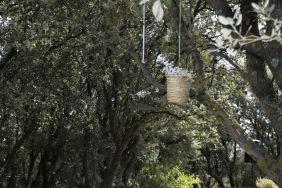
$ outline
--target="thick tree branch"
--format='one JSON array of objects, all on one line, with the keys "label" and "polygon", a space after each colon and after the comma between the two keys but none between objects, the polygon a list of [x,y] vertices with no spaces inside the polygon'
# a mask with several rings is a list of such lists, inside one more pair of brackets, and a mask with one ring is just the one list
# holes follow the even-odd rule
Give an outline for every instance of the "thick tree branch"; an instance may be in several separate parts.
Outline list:
[{"label": "thick tree branch", "polygon": [[[249,45],[243,47],[246,51],[247,56],[246,59],[247,69],[246,73],[240,75],[249,83],[254,93],[263,105],[265,111],[267,116],[271,121],[271,125],[279,134],[281,138],[282,134],[282,129],[281,127],[282,119],[280,118],[281,110],[277,101],[277,93],[273,86],[273,81],[268,77],[266,71],[265,64],[267,61],[271,70],[276,78],[278,85],[280,84],[279,79],[281,76],[281,87],[282,85],[282,75],[279,67],[282,71],[282,65],[280,64],[275,68],[270,64],[273,60],[273,56],[277,56],[277,60],[281,56],[282,61],[282,55],[278,51],[279,47],[265,48],[261,45],[263,44],[259,42]],[[258,0],[247,0],[241,2],[241,8],[243,16],[242,29],[243,35],[247,29],[251,27],[250,34],[258,36],[260,35],[258,28],[258,23],[257,14],[253,10],[251,4],[253,2],[258,3]],[[232,12],[226,1],[218,0],[206,0],[207,3],[215,10],[217,14],[225,16],[232,17]]]},{"label": "thick tree branch", "polygon": [[260,148],[251,140],[245,135],[244,131],[240,125],[236,120],[230,118],[228,114],[226,112],[217,101],[213,100],[210,95],[206,92],[201,96],[199,97],[201,102],[205,104],[212,113],[213,113],[217,120],[223,124],[228,132],[237,143],[242,148],[254,159],[256,160],[259,167],[261,169],[265,172],[271,177],[275,179],[276,183],[281,181],[280,176],[281,178],[282,172],[276,164],[280,161],[276,161],[272,158],[274,157],[269,156],[267,152]]}]

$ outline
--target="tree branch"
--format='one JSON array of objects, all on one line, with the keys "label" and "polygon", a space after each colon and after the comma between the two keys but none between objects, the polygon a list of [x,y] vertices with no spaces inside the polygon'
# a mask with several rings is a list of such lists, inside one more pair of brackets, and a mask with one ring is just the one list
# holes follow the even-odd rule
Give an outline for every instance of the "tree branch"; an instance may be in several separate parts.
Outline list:
[{"label": "tree branch", "polygon": [[212,8],[217,14],[227,17],[233,17],[233,13],[231,8],[226,1],[227,0],[205,0]]}]

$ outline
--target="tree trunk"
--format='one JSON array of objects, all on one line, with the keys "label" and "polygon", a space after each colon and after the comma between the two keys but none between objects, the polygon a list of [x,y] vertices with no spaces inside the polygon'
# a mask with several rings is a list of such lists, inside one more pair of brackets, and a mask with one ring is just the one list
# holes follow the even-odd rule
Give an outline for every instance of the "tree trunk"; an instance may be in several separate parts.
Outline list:
[{"label": "tree trunk", "polygon": [[27,177],[26,182],[26,187],[29,188],[31,187],[32,183],[32,179],[33,171],[36,159],[38,155],[34,149],[33,147],[29,155],[29,164]]},{"label": "tree trunk", "polygon": [[217,185],[221,188],[225,188],[224,184],[223,183],[222,178],[219,174],[221,173],[217,173],[217,169],[213,166],[212,167],[212,163],[211,158],[212,158],[211,153],[209,149],[210,148],[204,148],[206,149],[202,149],[202,155],[206,158],[207,162],[207,171],[210,176],[215,179],[215,181],[219,184]]},{"label": "tree trunk", "polygon": [[7,188],[15,188],[16,186],[17,177],[16,179],[17,170],[15,166],[15,164],[12,164],[11,170],[12,172],[11,176],[8,180]]},{"label": "tree trunk", "polygon": [[4,169],[0,177],[0,181],[3,181],[4,177],[5,179],[6,174],[11,166],[15,157],[15,156],[20,148],[24,143],[32,134],[34,130],[32,127],[31,129],[30,129],[17,141],[16,142],[11,151],[6,158],[6,160],[3,166],[3,170]]},{"label": "tree trunk", "polygon": [[115,175],[119,167],[123,152],[127,146],[129,142],[136,133],[138,130],[140,126],[140,122],[131,122],[131,127],[126,130],[124,135],[120,142],[117,142],[116,145],[116,149],[112,160],[108,170],[106,172],[103,182],[102,182],[100,187],[103,188],[111,188],[114,180]]},{"label": "tree trunk", "polygon": [[90,184],[88,172],[88,155],[89,139],[89,130],[86,128],[84,132],[83,141],[83,148],[82,161],[83,167],[82,172],[85,179],[84,187],[86,188],[90,188],[91,187]]},{"label": "tree trunk", "polygon": [[121,145],[117,147],[112,160],[109,168],[106,173],[105,177],[102,183],[101,184],[100,188],[111,188],[114,180],[115,175],[117,172],[121,159],[124,148],[122,145]]},{"label": "tree trunk", "polygon": [[235,141],[233,148],[233,155],[234,155],[232,160],[230,162],[228,154],[227,146],[225,146],[226,154],[225,158],[226,158],[227,167],[229,180],[231,188],[232,187],[236,187],[235,178],[236,172],[236,168],[235,168],[237,153],[236,147],[236,143]]},{"label": "tree trunk", "polygon": [[48,188],[49,186],[49,180],[47,166],[46,155],[46,151],[45,151],[42,157],[41,162],[42,162],[41,165],[41,173],[43,182],[42,183],[42,188]]}]

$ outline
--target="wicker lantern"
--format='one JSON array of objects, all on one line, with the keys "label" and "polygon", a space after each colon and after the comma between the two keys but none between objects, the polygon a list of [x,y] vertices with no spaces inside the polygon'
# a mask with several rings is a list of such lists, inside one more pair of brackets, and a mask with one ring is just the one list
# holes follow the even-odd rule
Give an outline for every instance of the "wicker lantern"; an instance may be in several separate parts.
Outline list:
[{"label": "wicker lantern", "polygon": [[185,106],[187,103],[189,99],[189,94],[190,84],[191,84],[189,80],[190,77],[187,75],[171,75],[167,74],[166,76],[167,84],[167,99],[168,103],[175,104],[182,106]]}]

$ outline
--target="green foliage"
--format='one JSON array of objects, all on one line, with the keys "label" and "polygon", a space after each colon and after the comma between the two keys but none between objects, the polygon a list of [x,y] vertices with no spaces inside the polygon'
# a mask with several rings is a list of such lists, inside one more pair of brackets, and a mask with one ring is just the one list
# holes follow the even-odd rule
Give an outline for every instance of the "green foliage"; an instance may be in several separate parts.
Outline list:
[{"label": "green foliage", "polygon": [[136,178],[136,183],[133,187],[137,187],[148,188],[152,187],[157,188],[192,188],[193,184],[199,184],[201,180],[197,177],[189,175],[185,173],[177,166],[167,167],[160,164],[156,164],[154,165],[148,165],[144,166],[138,175],[137,180]]},{"label": "green foliage", "polygon": [[171,7],[173,2],[171,1],[173,0],[164,0],[164,5],[168,8],[170,8]]},{"label": "green foliage", "polygon": [[[164,106],[165,96],[144,78],[144,72],[140,68],[140,51],[142,26],[141,22],[142,16],[141,8],[135,0],[102,1],[98,0],[75,1],[43,0],[30,0],[26,1],[4,0],[0,4],[0,117],[0,187],[41,187],[46,184],[50,187],[101,187],[100,183],[104,180],[117,147],[123,152],[115,175],[113,184],[117,187],[125,187],[130,179],[133,187],[169,187],[191,187],[192,183],[198,183],[199,179],[187,174],[197,174],[205,184],[210,177],[219,181],[231,175],[238,186],[243,174],[237,167],[243,164],[238,160],[241,156],[235,144],[222,126],[200,101],[191,99],[187,108],[182,109],[172,105]],[[207,50],[212,43],[202,35],[215,36],[218,32],[218,24],[212,19],[206,19],[215,16],[211,12],[206,10],[204,1],[184,0],[182,4],[183,14],[183,26],[181,47],[182,51],[181,60],[177,60],[178,48],[178,11],[172,0],[162,0],[166,7],[164,22],[155,23],[151,11],[147,11],[146,24],[146,64],[144,68],[158,82],[165,86],[164,75],[161,71],[163,65],[157,62],[160,56],[178,66],[192,70],[194,66],[190,56],[194,54],[191,44],[196,43],[196,47],[201,53],[201,59],[205,62],[204,75],[207,79],[208,91],[224,108],[230,114],[230,118],[236,118],[246,126],[251,137],[261,140],[273,156],[277,156],[279,146],[275,132],[269,128],[269,122],[264,116],[262,109],[253,96],[246,97],[246,92],[250,92],[245,83],[234,70],[217,61]],[[189,22],[193,21],[191,36],[185,35]],[[153,110],[141,110],[134,107],[139,104]],[[140,126],[137,132],[131,131],[134,126]],[[190,12],[197,13],[191,21]],[[130,138],[129,143],[123,141]]]},{"label": "green foliage", "polygon": [[256,186],[259,188],[278,188],[278,186],[271,180],[267,178],[260,178],[256,180]]}]

